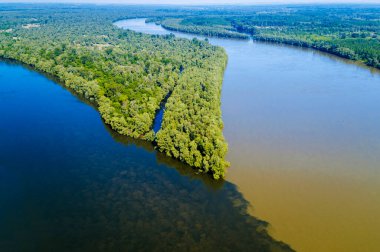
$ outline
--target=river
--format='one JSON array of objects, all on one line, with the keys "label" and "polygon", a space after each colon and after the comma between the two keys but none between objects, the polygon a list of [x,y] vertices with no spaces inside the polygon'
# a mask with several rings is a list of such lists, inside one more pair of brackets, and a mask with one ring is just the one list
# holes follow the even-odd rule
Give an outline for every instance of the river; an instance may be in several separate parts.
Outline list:
[{"label": "river", "polygon": [[275,241],[265,233],[266,223],[248,214],[248,203],[233,183],[226,181],[216,181],[206,176],[195,174],[191,168],[156,152],[150,143],[118,135],[104,124],[95,108],[49,78],[22,65],[7,61],[0,61],[0,251],[79,251],[83,252],[110,251],[221,251],[269,251],[274,248],[284,251],[290,251],[286,246]]},{"label": "river", "polygon": [[[270,233],[277,239],[284,241],[297,250],[310,252],[323,251],[379,251],[380,245],[380,71],[318,51],[293,47],[284,45],[227,39],[209,38],[210,43],[224,47],[229,57],[228,65],[225,73],[222,94],[222,109],[225,128],[224,133],[229,145],[228,159],[231,163],[227,176],[227,180],[237,185],[238,189],[250,204],[250,214],[271,223]],[[151,34],[165,34],[174,33],[177,37],[192,38],[196,35],[168,31],[152,23],[146,24],[143,18],[115,22],[118,27]]]}]

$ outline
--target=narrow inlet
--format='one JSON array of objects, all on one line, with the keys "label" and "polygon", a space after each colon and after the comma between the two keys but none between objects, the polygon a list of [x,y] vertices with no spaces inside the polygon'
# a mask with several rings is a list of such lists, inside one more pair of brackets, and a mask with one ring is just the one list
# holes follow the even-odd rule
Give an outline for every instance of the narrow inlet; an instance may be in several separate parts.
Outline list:
[{"label": "narrow inlet", "polygon": [[166,103],[172,92],[173,91],[169,91],[167,95],[165,97],[161,102],[160,104],[160,108],[157,110],[153,124],[153,130],[155,134],[161,129],[162,122],[165,109],[165,107]]}]

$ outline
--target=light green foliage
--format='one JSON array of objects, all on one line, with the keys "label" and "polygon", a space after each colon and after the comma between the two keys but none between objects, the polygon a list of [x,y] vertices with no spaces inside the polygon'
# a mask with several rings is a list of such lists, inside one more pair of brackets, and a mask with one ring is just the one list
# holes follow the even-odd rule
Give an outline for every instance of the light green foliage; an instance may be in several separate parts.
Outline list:
[{"label": "light green foliage", "polygon": [[[161,151],[166,153],[206,172],[212,172],[215,179],[217,179],[224,176],[224,172],[228,164],[222,157],[226,156],[227,147],[222,134],[223,124],[221,119],[220,100],[221,86],[224,68],[227,60],[225,53],[219,48],[213,48],[211,55],[203,55],[203,60],[196,62],[184,71],[182,76],[167,103],[162,128],[157,135],[157,143]],[[206,46],[206,43],[196,40],[192,41],[202,47]],[[199,67],[206,70],[205,72],[198,71]],[[214,84],[219,82],[219,86]]]}]

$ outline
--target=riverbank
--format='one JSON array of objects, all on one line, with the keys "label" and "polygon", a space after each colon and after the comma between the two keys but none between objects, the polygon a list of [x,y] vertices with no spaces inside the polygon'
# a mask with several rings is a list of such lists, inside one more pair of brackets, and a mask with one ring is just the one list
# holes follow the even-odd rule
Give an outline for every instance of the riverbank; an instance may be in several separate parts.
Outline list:
[{"label": "riverbank", "polygon": [[380,69],[380,62],[372,60],[367,62],[348,48],[340,48],[333,44],[327,43],[315,42],[311,42],[294,39],[288,39],[284,37],[279,37],[263,36],[259,34],[249,34],[247,30],[245,34],[243,29],[242,32],[244,33],[237,33],[229,34],[221,33],[217,31],[208,30],[206,27],[203,31],[195,30],[188,30],[179,26],[174,27],[169,25],[162,22],[154,22],[160,25],[164,28],[171,31],[181,32],[189,34],[193,34],[200,35],[208,37],[223,38],[237,39],[246,40],[252,39],[256,41],[268,42],[273,43],[283,44],[298,47],[305,48],[309,48],[334,55],[346,59],[351,60],[354,62],[363,64],[375,68]]},{"label": "riverbank", "polygon": [[377,18],[378,14],[378,9],[376,5],[351,6],[320,5],[318,6],[266,6],[261,8],[256,6],[221,8],[206,8],[202,10],[194,10],[190,15],[185,11],[177,13],[175,18],[170,15],[148,19],[148,21],[153,21],[169,30],[220,38],[251,39],[262,41],[286,44],[306,48],[310,48],[362,63],[380,70],[380,25]]}]

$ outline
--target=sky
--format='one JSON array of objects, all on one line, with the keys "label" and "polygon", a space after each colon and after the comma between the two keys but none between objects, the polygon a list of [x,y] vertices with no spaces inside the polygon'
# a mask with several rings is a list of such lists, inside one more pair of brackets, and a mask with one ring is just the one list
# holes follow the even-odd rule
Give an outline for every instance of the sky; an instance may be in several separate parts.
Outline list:
[{"label": "sky", "polygon": [[0,0],[0,3],[32,2],[39,3],[82,3],[111,4],[170,4],[189,5],[212,4],[285,4],[300,3],[304,4],[313,3],[375,3],[380,4],[380,0]]}]

